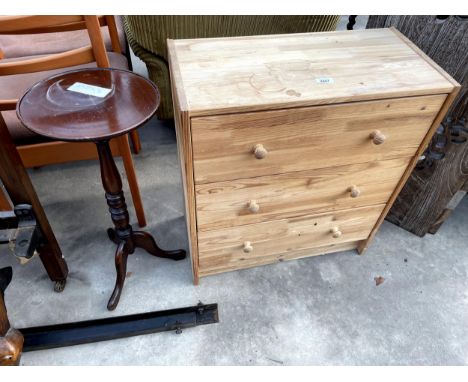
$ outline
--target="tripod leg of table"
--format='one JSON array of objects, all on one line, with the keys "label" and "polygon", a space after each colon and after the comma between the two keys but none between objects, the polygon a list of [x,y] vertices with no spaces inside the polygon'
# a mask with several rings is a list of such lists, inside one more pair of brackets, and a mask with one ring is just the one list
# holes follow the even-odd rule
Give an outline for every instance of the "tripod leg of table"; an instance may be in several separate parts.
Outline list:
[{"label": "tripod leg of table", "polygon": [[116,276],[116,283],[112,294],[109,300],[107,307],[108,310],[113,310],[116,308],[120,298],[124,284],[126,275],[127,264],[127,260],[129,253],[125,242],[121,242],[118,246],[116,251],[115,258],[115,263],[117,275]]},{"label": "tripod leg of table", "polygon": [[133,238],[135,246],[146,250],[148,253],[157,257],[166,258],[174,260],[181,260],[185,258],[186,254],[184,250],[177,250],[167,251],[159,248],[154,239],[151,235],[145,232],[141,231],[133,231]]},{"label": "tripod leg of table", "polygon": [[133,231],[132,227],[129,223],[129,216],[122,188],[122,182],[109,146],[108,141],[99,141],[96,142],[100,163],[102,183],[105,191],[105,195],[114,228],[109,228],[107,232],[111,241],[118,244],[118,246],[115,257],[116,269],[117,274],[115,287],[107,306],[108,310],[113,310],[117,307],[122,291],[126,274],[126,267],[128,256],[134,252],[135,247],[139,247],[145,250],[154,256],[178,260],[185,258],[186,254],[184,250],[166,251],[158,247],[154,239],[149,233],[142,231]]},{"label": "tripod leg of table", "polygon": [[111,241],[118,245],[119,243],[120,245],[120,240],[117,235],[114,229],[112,228],[108,228],[107,231],[108,236]]}]

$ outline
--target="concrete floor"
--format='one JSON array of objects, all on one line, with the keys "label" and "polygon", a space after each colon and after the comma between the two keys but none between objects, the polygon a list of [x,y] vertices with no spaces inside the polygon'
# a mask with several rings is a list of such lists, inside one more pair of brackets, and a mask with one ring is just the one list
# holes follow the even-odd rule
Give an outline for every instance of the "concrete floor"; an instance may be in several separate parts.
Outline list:
[{"label": "concrete floor", "polygon": [[[23,327],[76,321],[195,305],[198,301],[219,303],[220,323],[186,330],[181,334],[163,333],[58,349],[23,353],[22,365],[467,365],[468,358],[468,198],[464,199],[436,236],[428,235],[421,239],[387,222],[383,224],[373,244],[363,257],[352,251],[287,262],[205,278],[197,288],[192,283],[190,261],[174,262],[151,257],[139,250],[129,258],[128,275],[118,310],[111,313],[106,310],[106,304],[114,285],[114,246],[107,238],[105,230],[110,224],[96,161],[46,167],[31,172],[31,177],[68,262],[70,274],[65,292],[55,294],[38,258],[23,266],[18,265],[2,246],[0,250],[0,266],[14,266],[14,280],[5,294],[11,320],[15,327]],[[154,120],[140,130],[144,149],[135,159],[141,190],[149,224],[147,228],[164,248],[187,248],[182,191],[173,126]],[[136,221],[127,184],[124,180],[132,222]],[[364,28],[367,18],[359,17],[356,29]],[[146,69],[135,60],[135,71],[144,74]],[[382,275],[386,281],[377,287],[373,279]],[[343,17],[339,30],[345,28],[347,17]]]},{"label": "concrete floor", "polygon": [[[204,278],[199,287],[192,286],[190,261],[174,262],[149,256],[139,250],[129,258],[128,276],[122,298],[116,312],[106,311],[106,303],[114,284],[114,245],[107,239],[105,231],[110,222],[101,187],[97,162],[86,162],[53,166],[31,171],[31,177],[57,236],[70,269],[67,287],[62,294],[55,294],[38,258],[22,267],[2,248],[0,267],[14,265],[14,280],[5,294],[11,320],[16,327],[22,327],[75,321],[193,305],[200,301],[219,304],[221,323],[186,330],[180,335],[170,332],[52,350],[24,353],[22,365],[367,365],[468,365],[468,202],[467,197],[435,236],[429,235],[421,239],[389,223],[384,223],[373,244],[364,256],[349,252],[309,258]],[[141,130],[143,150],[135,159],[149,224],[147,228],[165,248],[187,247],[182,194],[173,126],[153,120]],[[373,279],[382,275],[386,281],[377,287]],[[135,222],[133,208],[129,199],[131,218]]]}]

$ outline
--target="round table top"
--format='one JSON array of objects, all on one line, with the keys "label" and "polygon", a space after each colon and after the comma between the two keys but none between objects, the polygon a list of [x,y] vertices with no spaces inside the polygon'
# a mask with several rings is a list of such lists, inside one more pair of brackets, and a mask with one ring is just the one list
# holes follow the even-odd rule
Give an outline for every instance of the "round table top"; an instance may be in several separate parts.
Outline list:
[{"label": "round table top", "polygon": [[24,126],[37,134],[58,140],[71,141],[99,141],[122,135],[140,126],[154,115],[159,105],[160,97],[157,87],[150,81],[139,75],[125,70],[104,68],[88,68],[64,72],[41,81],[32,86],[23,96],[17,104],[17,115]]}]

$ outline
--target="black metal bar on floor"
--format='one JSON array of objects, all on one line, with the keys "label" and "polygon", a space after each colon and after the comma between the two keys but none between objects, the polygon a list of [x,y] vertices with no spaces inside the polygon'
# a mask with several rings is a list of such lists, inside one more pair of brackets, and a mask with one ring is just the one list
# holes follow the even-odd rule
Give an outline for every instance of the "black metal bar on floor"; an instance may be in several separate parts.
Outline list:
[{"label": "black metal bar on floor", "polygon": [[200,303],[196,306],[187,307],[170,310],[152,312],[70,323],[18,329],[24,335],[24,343],[23,352],[61,347],[122,338],[133,336],[174,330],[179,333],[185,328],[214,323],[218,323],[218,304],[204,304]]}]

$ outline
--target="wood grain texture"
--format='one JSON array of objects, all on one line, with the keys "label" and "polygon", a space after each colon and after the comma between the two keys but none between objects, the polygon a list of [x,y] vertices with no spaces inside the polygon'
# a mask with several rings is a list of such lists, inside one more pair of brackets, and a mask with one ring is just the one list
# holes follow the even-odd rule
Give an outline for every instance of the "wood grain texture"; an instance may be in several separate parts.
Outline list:
[{"label": "wood grain texture", "polygon": [[5,291],[12,279],[12,267],[7,267],[5,268],[0,268],[0,366],[18,366],[20,362],[24,340],[23,334],[17,330],[11,327],[8,316],[4,297]]},{"label": "wood grain texture", "polygon": [[[39,145],[35,144],[19,146],[17,148],[23,163],[26,168],[38,167],[51,164],[66,163],[70,161],[70,156],[72,156],[74,161],[97,159],[97,154],[95,145],[92,143],[75,143],[57,141],[53,142],[46,142]],[[116,140],[112,140],[110,143],[113,155],[119,156],[120,152]]]},{"label": "wood grain texture", "polygon": [[370,16],[367,26],[368,30],[381,30],[381,28],[395,28],[406,43],[408,41],[412,48],[417,50],[418,53],[430,58],[431,61],[436,63],[437,67],[442,68],[446,75],[453,80],[458,81],[462,88],[457,98],[447,113],[456,117],[461,117],[466,109],[467,104],[461,100],[466,99],[468,79],[467,73],[468,71],[468,23],[451,16],[443,23],[437,23],[435,16],[425,15],[412,16],[396,15],[392,16],[383,15],[379,16]]},{"label": "wood grain texture", "polygon": [[354,242],[349,242],[324,246],[315,248],[309,248],[305,250],[299,250],[291,252],[287,252],[276,254],[272,254],[259,257],[250,258],[246,256],[242,258],[233,258],[229,255],[217,258],[208,262],[208,266],[204,268],[201,268],[199,272],[201,277],[242,269],[266,265],[284,261],[294,260],[302,258],[339,252],[353,250],[357,247],[359,241],[352,241]]},{"label": "wood grain texture", "polygon": [[439,65],[420,49],[414,42],[409,39],[397,29],[394,27],[390,27],[389,29],[412,49],[423,59],[431,65],[435,69],[448,81],[454,86],[456,87],[460,85],[455,79],[451,76]]},{"label": "wood grain texture", "polygon": [[[429,96],[303,108],[192,118],[192,132],[195,179],[196,184],[283,173],[294,171],[343,165],[349,163],[359,163],[401,157],[413,156],[446,97],[445,95]],[[259,161],[253,154],[253,147],[260,142],[268,151],[268,155]],[[377,127],[386,137],[385,143],[378,145],[374,144],[370,135]]]},{"label": "wood grain texture", "polygon": [[[25,34],[48,33],[65,32],[85,29],[87,27],[83,16],[71,15],[66,16],[60,15],[48,16],[40,15],[36,15],[34,16],[0,16],[0,34],[6,34],[16,35]],[[103,26],[108,25],[110,30],[113,20],[110,19],[116,16],[107,16],[99,15],[98,17],[100,25]]]},{"label": "wood grain texture", "polygon": [[447,110],[459,86],[450,76],[394,29],[365,31],[168,41],[173,90],[180,102],[174,104],[178,114],[178,140],[186,193],[187,221],[191,243],[195,282],[202,276],[290,259],[356,248],[362,252],[371,241],[432,134],[438,120]]},{"label": "wood grain texture", "polygon": [[[364,100],[447,93],[451,91],[453,84],[389,29],[346,31],[267,36],[256,36],[229,38],[178,40],[174,41],[176,57],[181,69],[181,77],[191,116],[250,111]],[[321,82],[323,78],[332,80],[325,83]]]},{"label": "wood grain texture", "polygon": [[0,111],[14,110],[18,101],[18,99],[10,99],[6,100],[0,100]]},{"label": "wood grain texture", "polygon": [[25,60],[10,62],[12,61],[1,63],[0,61],[0,76],[12,75],[28,73],[38,72],[70,67],[78,65],[90,63],[94,61],[93,51],[91,46],[88,46],[79,48],[65,52]]},{"label": "wood grain texture", "polygon": [[[444,133],[448,141],[444,149],[445,157],[430,164],[425,161],[418,164],[417,168],[413,171],[387,216],[387,220],[419,236],[424,236],[428,231],[435,232],[434,225],[440,226],[448,215],[442,216],[444,210],[452,198],[468,179],[468,140],[463,143],[452,143],[451,128],[445,124]],[[459,94],[454,100],[446,115],[454,121],[464,118],[468,120],[468,23],[451,16],[443,23],[436,23],[435,16],[370,16],[367,28],[379,28],[393,26],[397,28],[410,40],[462,85]]]},{"label": "wood grain texture", "polygon": [[[110,67],[110,63],[109,58],[107,54],[105,44],[101,33],[100,24],[97,16],[84,16],[85,23],[89,38],[91,42],[91,46],[93,53],[94,59],[98,67],[102,68],[106,68]],[[110,29],[109,29],[109,33],[111,36]]]},{"label": "wood grain texture", "polygon": [[112,50],[113,52],[118,53],[123,53],[122,48],[120,42],[117,25],[115,18],[117,16],[108,15],[104,17],[105,21],[108,26],[109,34],[111,42]]},{"label": "wood grain texture", "polygon": [[[4,63],[0,62],[0,75],[7,75],[37,72],[62,68],[69,68],[75,65],[89,63],[95,61],[98,67],[110,67],[109,61],[101,32],[100,25],[106,25],[109,21],[109,34],[115,39],[112,29],[116,25],[112,23],[113,16],[90,16],[10,16],[0,17],[0,29],[8,33],[35,33],[87,29],[91,45],[63,52],[30,59],[9,61]],[[94,158],[96,157],[95,149],[88,145],[81,147],[63,142],[52,142],[56,144],[47,144],[26,145],[22,146],[20,154],[24,160],[26,166],[39,166],[54,163],[59,163]],[[123,160],[139,225],[142,227],[146,225],[146,221],[133,162],[127,138],[119,138]],[[0,104],[0,111],[14,109],[17,100],[3,100]],[[36,111],[41,109],[36,105]],[[116,46],[115,41],[112,46]]]},{"label": "wood grain texture", "polygon": [[[206,184],[196,186],[196,198],[198,227],[199,231],[216,229],[298,216],[386,203],[407,167],[410,158],[399,158],[391,160],[371,162],[297,172],[293,172],[277,175]],[[258,212],[250,212],[249,205],[250,200],[254,200],[258,208]],[[351,197],[351,189],[352,185],[359,191],[359,196]]]},{"label": "wood grain texture", "polygon": [[429,143],[435,131],[439,125],[458,94],[460,87],[455,87],[452,92],[447,96],[445,101],[438,113],[425,137],[422,141],[416,153],[410,162],[408,166],[389,200],[371,232],[368,238],[360,243],[358,247],[358,253],[363,254],[370,244],[375,236],[379,228],[389,211],[406,182],[423,152]]},{"label": "wood grain texture", "polygon": [[44,237],[45,244],[37,248],[39,254],[42,262],[49,276],[52,281],[64,281],[67,277],[69,271],[54,233],[25,168],[13,142],[2,116],[0,115],[0,178],[8,194],[13,205],[24,204],[28,204],[32,206],[37,223]]},{"label": "wood grain texture", "polygon": [[193,164],[192,143],[190,119],[184,94],[181,90],[174,85],[181,82],[179,67],[177,63],[172,60],[174,56],[174,46],[172,40],[168,40],[169,60],[169,64],[170,74],[172,79],[171,83],[173,99],[174,117],[176,132],[179,162],[181,170],[182,180],[184,190],[185,212],[190,253],[192,263],[193,281],[196,286],[199,282],[198,259],[198,245],[197,228],[196,207],[193,172]]},{"label": "wood grain texture", "polygon": [[[463,186],[464,182],[468,180],[468,143],[455,144],[449,141],[452,137],[448,135],[449,147],[445,153],[445,157],[429,167],[417,168],[413,170],[409,179],[399,194],[392,208],[387,216],[387,220],[400,226],[419,236],[424,236],[427,232],[434,234],[450,214],[442,215],[452,198]],[[467,140],[468,134],[462,133]]]},{"label": "wood grain texture", "polygon": [[120,155],[121,155],[129,187],[129,188],[133,203],[138,224],[141,227],[145,227],[147,224],[142,200],[139,187],[133,159],[130,147],[129,140],[129,133],[121,136],[114,139],[118,147]]},{"label": "wood grain texture", "polygon": [[67,25],[74,24],[80,25],[82,29],[83,16],[75,15],[32,15],[29,16],[23,15],[21,16],[0,16],[0,33],[3,34],[13,33],[11,34],[22,33],[43,33],[54,27],[61,27],[65,30],[69,30],[63,27]]},{"label": "wood grain texture", "polygon": [[9,211],[13,210],[13,206],[12,208],[9,198],[6,196],[5,191],[4,191],[2,186],[0,184],[0,211]]},{"label": "wood grain texture", "polygon": [[[225,266],[231,263],[260,258],[271,255],[305,250],[309,248],[317,248],[334,244],[340,244],[364,239],[368,236],[376,220],[383,210],[384,205],[373,206],[317,215],[297,217],[211,231],[199,231],[200,270],[205,270],[214,267]],[[244,253],[243,248],[244,241],[249,241],[254,249],[249,253]],[[342,233],[340,237],[334,238],[331,230],[337,226]]]}]

